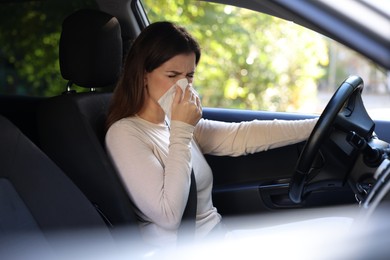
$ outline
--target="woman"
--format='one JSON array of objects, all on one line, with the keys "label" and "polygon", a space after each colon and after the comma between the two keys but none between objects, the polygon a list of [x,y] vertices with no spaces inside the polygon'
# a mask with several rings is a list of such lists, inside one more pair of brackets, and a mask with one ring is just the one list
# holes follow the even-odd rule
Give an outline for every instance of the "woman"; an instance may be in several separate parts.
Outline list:
[{"label": "woman", "polygon": [[[157,22],[147,27],[134,42],[126,59],[123,72],[114,92],[107,123],[106,146],[127,188],[129,195],[133,202],[140,221],[141,232],[146,241],[159,245],[175,243],[178,230],[187,201],[190,185],[190,176],[193,168],[197,186],[197,205],[195,237],[199,239],[207,236],[220,225],[221,217],[213,205],[211,196],[213,179],[212,172],[203,155],[205,154],[239,156],[303,141],[308,137],[317,120],[308,120],[286,121],[281,120],[228,123],[201,119],[202,113],[201,101],[192,87],[194,74],[201,55],[199,45],[185,29],[169,22]],[[171,107],[160,106],[163,97],[172,87],[175,92]],[[184,78],[190,83],[183,90],[175,83]],[[167,121],[166,113],[171,115]]]}]

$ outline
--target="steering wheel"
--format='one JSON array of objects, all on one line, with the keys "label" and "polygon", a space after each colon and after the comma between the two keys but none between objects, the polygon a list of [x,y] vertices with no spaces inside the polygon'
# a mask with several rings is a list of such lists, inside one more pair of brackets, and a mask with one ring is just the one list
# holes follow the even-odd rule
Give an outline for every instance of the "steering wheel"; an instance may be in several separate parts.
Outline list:
[{"label": "steering wheel", "polygon": [[341,84],[328,103],[310,135],[299,157],[295,171],[290,182],[289,193],[290,199],[295,203],[301,203],[303,197],[305,193],[305,187],[308,181],[308,177],[312,168],[312,165],[322,144],[326,139],[334,124],[339,113],[343,113],[347,116],[352,113],[355,105],[355,100],[351,98],[358,91],[361,93],[363,89],[363,80],[357,76],[350,76]]}]

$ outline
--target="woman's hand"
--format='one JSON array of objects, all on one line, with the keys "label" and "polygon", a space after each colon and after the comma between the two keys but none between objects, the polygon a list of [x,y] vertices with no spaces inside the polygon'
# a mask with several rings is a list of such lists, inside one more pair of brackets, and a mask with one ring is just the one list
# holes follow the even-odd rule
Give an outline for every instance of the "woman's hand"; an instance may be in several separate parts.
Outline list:
[{"label": "woman's hand", "polygon": [[[186,88],[183,96],[182,91],[180,87],[176,87],[176,91],[174,99],[172,105],[171,120],[181,121],[188,124],[195,126],[202,117],[202,108],[200,100],[198,96],[189,85]],[[181,99],[182,95],[183,98]]]}]

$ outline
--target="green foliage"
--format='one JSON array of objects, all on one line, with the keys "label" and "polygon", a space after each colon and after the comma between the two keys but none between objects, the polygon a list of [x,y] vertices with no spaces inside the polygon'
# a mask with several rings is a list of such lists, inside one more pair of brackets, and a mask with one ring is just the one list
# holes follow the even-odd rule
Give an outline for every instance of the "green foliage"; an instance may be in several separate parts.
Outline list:
[{"label": "green foliage", "polygon": [[[164,1],[146,0],[144,4],[150,21],[169,20],[185,26],[199,42],[202,48],[202,57],[196,73],[195,85],[202,98],[203,106],[288,111],[306,110],[316,93],[316,82],[323,74],[328,61],[327,47],[324,40],[318,35],[313,34],[289,22],[243,9],[200,1],[182,0],[168,0]],[[66,82],[60,75],[58,56],[58,47],[62,21],[69,14],[82,6],[95,6],[94,0],[52,0],[50,1],[20,1],[3,4],[0,13],[0,93],[48,96],[59,94],[65,89]]]},{"label": "green foliage", "polygon": [[322,37],[292,23],[245,9],[217,4],[212,4],[200,1],[182,0],[177,1],[173,0],[161,1],[145,0],[144,5],[151,21],[169,20],[177,23],[187,28],[199,42],[202,48],[202,57],[197,69],[195,86],[202,97],[203,106],[239,108],[244,109],[284,111],[294,111],[312,109],[316,94],[316,81],[325,74],[324,66],[328,63],[327,45]]}]

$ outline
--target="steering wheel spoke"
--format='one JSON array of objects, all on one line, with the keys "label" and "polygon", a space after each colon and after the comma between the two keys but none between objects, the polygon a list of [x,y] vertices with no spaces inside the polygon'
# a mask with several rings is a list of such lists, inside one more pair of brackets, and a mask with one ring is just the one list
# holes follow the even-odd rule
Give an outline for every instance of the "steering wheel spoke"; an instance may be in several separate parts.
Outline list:
[{"label": "steering wheel spoke", "polygon": [[296,168],[290,183],[289,196],[292,201],[296,203],[301,203],[305,192],[305,188],[310,179],[309,177],[310,171],[321,146],[334,130],[335,128],[339,128],[344,132],[354,131],[365,137],[372,135],[374,128],[374,124],[365,110],[361,96],[364,85],[363,80],[357,76],[350,76],[341,84],[332,97],[325,108],[313,130],[304,147],[298,160]]}]

